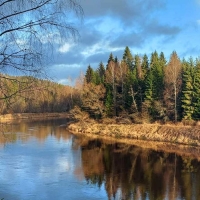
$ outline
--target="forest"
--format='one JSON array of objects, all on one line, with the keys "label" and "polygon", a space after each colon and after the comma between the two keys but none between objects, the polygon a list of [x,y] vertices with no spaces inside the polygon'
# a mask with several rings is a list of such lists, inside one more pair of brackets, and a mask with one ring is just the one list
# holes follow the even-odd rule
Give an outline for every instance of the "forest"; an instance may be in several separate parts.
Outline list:
[{"label": "forest", "polygon": [[93,68],[89,65],[84,75],[80,75],[76,82],[75,86],[66,86],[47,80],[43,80],[28,76],[12,77],[7,75],[1,74],[0,109],[1,114],[9,113],[50,112],[64,112],[69,111],[76,106],[87,113],[92,118],[99,120],[99,119],[120,117],[129,120],[134,123],[151,123],[156,121],[164,123],[168,122],[187,121],[198,121],[200,117],[200,58],[193,59],[191,56],[188,60],[180,60],[175,50],[171,55],[168,62],[163,52],[159,54],[155,50],[151,55],[149,59],[145,53],[143,56],[137,55],[133,56],[128,46],[124,50],[123,56],[121,61],[111,53],[108,57],[106,67],[101,61],[98,67]]},{"label": "forest", "polygon": [[56,112],[65,112],[70,110],[74,105],[79,98],[78,94],[77,89],[73,88],[69,86],[63,85],[53,82],[49,80],[44,80],[28,76],[15,76],[17,77],[1,74],[0,75],[0,114],[15,113],[33,113]]},{"label": "forest", "polygon": [[200,116],[200,59],[190,57],[187,61],[186,59],[180,60],[180,59],[174,50],[170,56],[169,61],[167,61],[163,52],[159,53],[155,50],[151,55],[149,59],[145,53],[143,56],[135,55],[133,56],[128,46],[124,50],[123,56],[121,61],[111,53],[105,67],[102,61],[96,70],[89,65],[85,74],[81,98],[81,108],[89,113],[91,117],[98,119],[106,117],[122,117],[131,119],[132,122],[138,123],[159,121],[164,123],[169,121],[174,122],[185,120],[186,121],[193,121],[199,120]]}]

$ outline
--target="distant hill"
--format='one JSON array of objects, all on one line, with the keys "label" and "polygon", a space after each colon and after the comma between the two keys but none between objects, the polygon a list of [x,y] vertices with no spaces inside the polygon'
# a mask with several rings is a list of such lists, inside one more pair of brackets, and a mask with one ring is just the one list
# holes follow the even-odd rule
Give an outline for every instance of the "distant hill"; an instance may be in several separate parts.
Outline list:
[{"label": "distant hill", "polygon": [[0,114],[15,113],[27,113],[31,112],[31,113],[54,112],[62,112],[69,111],[74,105],[78,99],[78,95],[75,88],[68,86],[56,83],[48,80],[44,80],[32,77],[26,76],[11,76],[3,74],[0,74]]}]

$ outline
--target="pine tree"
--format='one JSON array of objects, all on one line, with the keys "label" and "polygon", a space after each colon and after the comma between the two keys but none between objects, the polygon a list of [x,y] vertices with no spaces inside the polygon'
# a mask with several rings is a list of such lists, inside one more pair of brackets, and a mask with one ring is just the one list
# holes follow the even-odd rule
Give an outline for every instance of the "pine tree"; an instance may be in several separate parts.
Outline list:
[{"label": "pine tree", "polygon": [[86,71],[86,73],[85,78],[87,83],[92,83],[90,82],[94,83],[95,81],[95,75],[94,71],[91,67],[90,65],[89,65]]},{"label": "pine tree", "polygon": [[160,63],[164,68],[167,62],[163,52],[161,52],[159,57]]},{"label": "pine tree", "polygon": [[123,58],[122,57],[123,61],[125,61],[130,70],[133,70],[133,62],[134,60],[130,50],[128,46],[127,45],[124,51]]},{"label": "pine tree", "polygon": [[155,100],[162,101],[163,97],[164,83],[164,69],[163,60],[160,61],[160,59],[157,52],[155,51],[156,52],[152,53],[151,58],[150,68],[152,72],[153,78],[153,96]]},{"label": "pine tree", "polygon": [[145,53],[144,56],[143,56],[141,65],[143,74],[144,76],[144,80],[146,77],[147,73],[149,69],[149,64],[148,57]]},{"label": "pine tree", "polygon": [[145,100],[151,102],[154,100],[153,95],[154,91],[153,93],[153,86],[154,88],[153,83],[153,74],[151,70],[150,70],[148,74],[147,73],[147,77],[145,81],[145,88],[146,86],[145,95]]},{"label": "pine tree", "polygon": [[194,82],[194,115],[193,113],[194,119],[195,119],[199,120],[200,118],[200,60],[196,59],[195,65]]},{"label": "pine tree", "polygon": [[111,61],[114,62],[115,62],[115,60],[112,53],[110,53],[107,63],[107,68],[108,66]]},{"label": "pine tree", "polygon": [[117,110],[116,105],[116,100],[117,94],[116,87],[118,83],[117,84],[118,74],[119,70],[117,65],[119,65],[113,61],[110,61],[108,65],[107,66],[105,74],[105,81],[107,88],[109,88],[112,93],[113,101],[113,112],[115,117],[116,115]]},{"label": "pine tree", "polygon": [[118,61],[118,57],[116,56],[114,60],[115,64],[116,63],[120,62]]},{"label": "pine tree", "polygon": [[194,112],[193,100],[194,96],[194,66],[191,65],[191,63],[183,61],[183,82],[182,99],[183,117],[183,119],[190,120],[192,119],[192,116]]},{"label": "pine tree", "polygon": [[112,116],[113,114],[113,97],[111,89],[108,87],[107,90],[106,94],[106,98],[105,103],[106,113],[108,116]]},{"label": "pine tree", "polygon": [[99,76],[100,80],[100,83],[104,84],[105,76],[105,68],[103,63],[101,61],[98,68],[97,67],[97,72]]}]

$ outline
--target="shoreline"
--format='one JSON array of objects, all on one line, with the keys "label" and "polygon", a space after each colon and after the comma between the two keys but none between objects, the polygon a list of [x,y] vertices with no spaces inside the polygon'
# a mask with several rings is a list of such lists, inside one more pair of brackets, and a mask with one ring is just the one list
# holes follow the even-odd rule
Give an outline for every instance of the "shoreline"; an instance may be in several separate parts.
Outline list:
[{"label": "shoreline", "polygon": [[69,118],[69,113],[16,113],[12,114],[8,114],[0,115],[0,123],[9,123],[22,120],[35,120],[40,119],[38,120],[46,119],[50,119],[65,118]]},{"label": "shoreline", "polygon": [[197,147],[200,147],[200,126],[181,126],[171,125],[149,124],[108,124],[89,122],[82,123],[77,121],[76,123],[72,123],[66,128],[71,132],[75,134],[90,135],[98,136],[103,137],[109,137],[115,139],[124,139],[128,141],[131,140],[151,142],[162,142],[169,143],[175,145],[185,145]]},{"label": "shoreline", "polygon": [[81,134],[83,133],[77,132],[71,132],[70,130],[70,133],[76,136],[76,135],[80,137],[84,137],[84,142],[87,141],[99,139],[108,144],[117,143],[124,143],[128,145],[132,145],[145,149],[156,151],[160,151],[168,153],[174,153],[178,155],[183,156],[189,157],[197,160],[200,161],[200,153],[199,155],[200,150],[200,146],[194,146],[183,144],[177,144],[168,142],[156,141],[141,140],[120,138],[116,138],[108,136],[97,135],[89,133]]}]

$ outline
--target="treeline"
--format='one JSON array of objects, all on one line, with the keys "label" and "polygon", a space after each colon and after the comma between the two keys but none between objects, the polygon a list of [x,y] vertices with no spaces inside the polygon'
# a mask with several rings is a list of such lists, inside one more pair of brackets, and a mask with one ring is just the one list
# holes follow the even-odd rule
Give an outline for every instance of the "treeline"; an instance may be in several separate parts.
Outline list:
[{"label": "treeline", "polygon": [[79,99],[78,93],[76,89],[69,86],[62,85],[48,80],[43,80],[32,77],[26,76],[16,77],[0,74],[0,114],[15,113],[32,113],[55,112],[65,112],[70,110],[76,104]]},{"label": "treeline", "polygon": [[165,122],[169,121],[194,120],[199,120],[200,116],[200,59],[194,59],[191,57],[187,60],[180,60],[176,52],[172,52],[169,61],[167,61],[163,52],[159,54],[156,51],[151,54],[150,59],[146,54],[141,57],[138,55],[132,55],[129,47],[126,47],[124,51],[122,60],[120,62],[111,52],[106,66],[101,62],[96,70],[89,65],[85,74],[83,88],[81,96],[82,103],[81,105],[82,109],[88,112],[90,116],[95,118],[112,117],[127,117],[136,122],[147,122],[160,121]]}]

